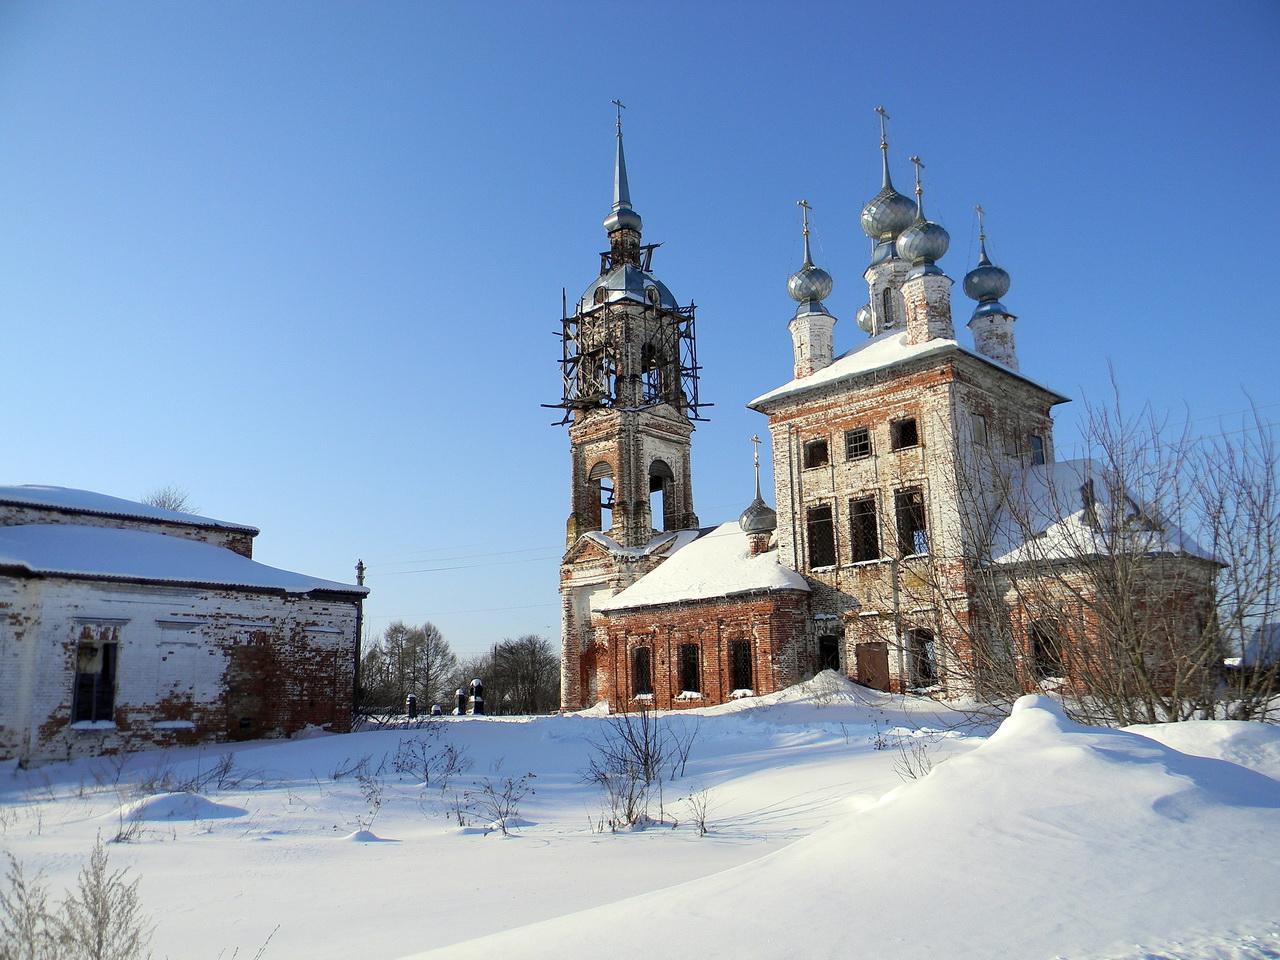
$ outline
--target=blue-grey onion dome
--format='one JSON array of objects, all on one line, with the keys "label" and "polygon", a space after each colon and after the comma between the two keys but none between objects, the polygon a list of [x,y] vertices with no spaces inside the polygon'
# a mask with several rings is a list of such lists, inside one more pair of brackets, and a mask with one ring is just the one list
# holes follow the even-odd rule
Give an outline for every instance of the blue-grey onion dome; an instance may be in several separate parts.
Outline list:
[{"label": "blue-grey onion dome", "polygon": [[966,275],[963,283],[965,294],[972,299],[979,301],[987,301],[998,300],[1006,294],[1010,287],[1010,276],[1004,269],[987,262],[982,263]]},{"label": "blue-grey onion dome", "polygon": [[628,205],[614,210],[603,222],[606,232],[611,233],[620,229],[629,229],[641,233],[642,225],[642,219],[638,213]]},{"label": "blue-grey onion dome", "polygon": [[873,240],[881,241],[894,239],[912,224],[916,214],[916,203],[887,184],[864,207],[861,214],[861,226],[865,234]]},{"label": "blue-grey onion dome", "polygon": [[869,304],[864,304],[858,308],[856,316],[856,322],[859,328],[864,332],[870,334],[873,329],[874,318]]},{"label": "blue-grey onion dome", "polygon": [[939,224],[919,217],[897,239],[896,244],[899,255],[913,264],[934,263],[945,255],[949,247],[949,233]]},{"label": "blue-grey onion dome", "polygon": [[740,516],[739,523],[742,530],[748,534],[773,532],[777,526],[777,513],[765,503],[758,495]]},{"label": "blue-grey onion dome", "polygon": [[821,268],[811,264],[807,264],[788,279],[788,292],[793,299],[799,302],[814,300],[822,301],[829,296],[833,288],[833,280],[829,273]]}]

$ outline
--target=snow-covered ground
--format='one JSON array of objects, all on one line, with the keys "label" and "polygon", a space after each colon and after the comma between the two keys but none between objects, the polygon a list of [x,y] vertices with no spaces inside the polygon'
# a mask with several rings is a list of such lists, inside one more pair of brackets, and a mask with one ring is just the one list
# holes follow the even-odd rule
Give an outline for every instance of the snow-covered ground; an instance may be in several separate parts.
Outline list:
[{"label": "snow-covered ground", "polygon": [[[249,956],[277,929],[264,958],[541,957],[693,955],[702,957],[1247,958],[1280,957],[1280,730],[1255,724],[1199,722],[1114,731],[1074,726],[1045,698],[1025,698],[999,729],[930,702],[876,695],[826,674],[789,692],[671,716],[672,731],[697,734],[684,775],[662,785],[663,826],[601,833],[602,795],[581,776],[609,721],[598,716],[445,719],[434,732],[406,729],[163,752],[48,766],[32,771],[0,770],[0,844],[60,889],[71,883],[96,836],[129,838],[109,846],[113,865],[130,867],[157,925],[157,957]],[[457,825],[453,798],[471,787],[535,773],[511,836]],[[472,762],[446,786],[394,768],[397,752],[418,740],[437,759],[451,745]],[[708,790],[710,833],[701,837],[686,796]],[[219,778],[214,767],[229,752],[235,764]],[[178,789],[202,780],[199,794]]]}]

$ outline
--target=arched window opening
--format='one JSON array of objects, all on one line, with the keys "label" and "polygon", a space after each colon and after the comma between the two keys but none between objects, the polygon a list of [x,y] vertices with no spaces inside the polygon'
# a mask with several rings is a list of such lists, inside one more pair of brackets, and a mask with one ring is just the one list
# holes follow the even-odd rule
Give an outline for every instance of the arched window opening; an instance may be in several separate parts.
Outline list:
[{"label": "arched window opening", "polygon": [[653,696],[651,669],[651,653],[649,647],[636,647],[632,655],[632,683],[634,694],[638,696]]},{"label": "arched window opening", "polygon": [[1062,652],[1061,634],[1057,622],[1051,619],[1043,619],[1031,622],[1029,629],[1029,641],[1034,673],[1037,680],[1063,677],[1065,673]]},{"label": "arched window opening", "polygon": [[753,682],[750,643],[746,640],[730,641],[729,648],[731,691],[753,689]]},{"label": "arched window opening", "polygon": [[927,688],[935,685],[938,680],[938,671],[934,635],[932,631],[925,629],[912,629],[907,632],[907,643],[911,675],[910,683],[913,688]]},{"label": "arched window opening", "polygon": [[601,370],[600,383],[604,398],[609,401],[617,400],[617,370],[615,358],[610,354],[606,353],[601,360]]},{"label": "arched window opening", "polygon": [[679,649],[679,678],[682,693],[701,693],[700,674],[700,652],[697,644],[682,644]]},{"label": "arched window opening", "polygon": [[643,396],[644,402],[657,402],[666,398],[666,359],[653,343],[645,343],[641,349],[641,365]]},{"label": "arched window opening", "polygon": [[601,461],[592,468],[588,475],[589,498],[588,503],[590,529],[608,531],[613,527],[612,513],[615,505],[612,467],[607,462]]},{"label": "arched window opening", "polygon": [[661,460],[654,460],[649,469],[649,500],[651,524],[656,530],[663,531],[671,528],[668,512],[672,507],[671,491],[674,481],[674,475],[669,465]]},{"label": "arched window opening", "polygon": [[881,322],[882,330],[876,332],[883,332],[883,330],[893,326],[892,301],[892,292],[891,288],[887,287],[882,292],[882,303]]}]

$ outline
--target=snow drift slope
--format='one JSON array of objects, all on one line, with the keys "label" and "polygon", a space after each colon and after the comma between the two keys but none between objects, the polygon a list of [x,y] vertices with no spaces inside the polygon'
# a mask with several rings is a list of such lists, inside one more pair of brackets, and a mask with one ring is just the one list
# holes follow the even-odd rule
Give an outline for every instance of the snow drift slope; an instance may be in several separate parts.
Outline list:
[{"label": "snow drift slope", "polygon": [[1222,760],[1189,756],[1136,733],[1075,726],[1051,700],[1032,696],[1018,700],[1013,713],[985,745],[936,767],[928,777],[893,791],[875,805],[774,854],[699,880],[418,956],[422,957],[563,957],[577,954],[582,944],[607,945],[611,956],[640,958],[671,949],[705,957],[794,958],[867,956],[972,958],[1085,956],[1131,951],[1137,939],[1157,941],[1198,931],[1264,930],[1275,917],[1280,877],[1272,840],[1280,826],[1280,782]]}]

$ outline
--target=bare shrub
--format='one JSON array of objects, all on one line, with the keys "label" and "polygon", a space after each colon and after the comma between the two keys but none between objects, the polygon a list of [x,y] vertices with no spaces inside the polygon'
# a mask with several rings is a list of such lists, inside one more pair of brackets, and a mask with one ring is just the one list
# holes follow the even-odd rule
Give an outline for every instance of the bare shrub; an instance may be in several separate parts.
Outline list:
[{"label": "bare shrub", "polygon": [[936,764],[931,754],[932,743],[925,739],[903,736],[898,736],[894,744],[897,755],[894,760],[894,770],[903,781],[921,779],[927,776]]},{"label": "bare shrub", "polygon": [[75,888],[62,903],[61,913],[56,922],[62,954],[68,960],[131,960],[150,955],[147,950],[154,927],[142,911],[137,892],[138,879],[126,883],[127,868],[111,872],[105,847],[99,838],[92,850],[89,861],[81,871]]},{"label": "bare shrub", "polygon": [[39,875],[29,878],[25,875],[21,865],[12,854],[8,854],[7,890],[0,890],[0,960],[58,960],[56,928],[48,900],[48,892]]},{"label": "bare shrub", "polygon": [[443,789],[451,778],[470,769],[472,762],[465,749],[449,744],[436,750],[426,738],[402,739],[392,760],[392,767],[398,773],[412,775],[425,786],[431,785],[433,778]]},{"label": "bare shrub", "polygon": [[707,787],[702,787],[693,791],[686,797],[684,802],[690,813],[690,820],[697,826],[700,836],[706,836],[709,831],[708,816],[712,801],[711,791]]},{"label": "bare shrub", "polygon": [[495,781],[488,778],[482,778],[478,787],[464,792],[464,799],[471,810],[483,819],[493,823],[507,836],[513,820],[518,818],[520,801],[535,792],[531,782],[537,776],[531,772],[517,778],[505,777]]},{"label": "bare shrub", "polygon": [[384,785],[379,777],[366,772],[357,774],[357,780],[359,784],[362,796],[368,808],[367,817],[360,822],[363,829],[370,829],[379,812],[383,802]]}]

